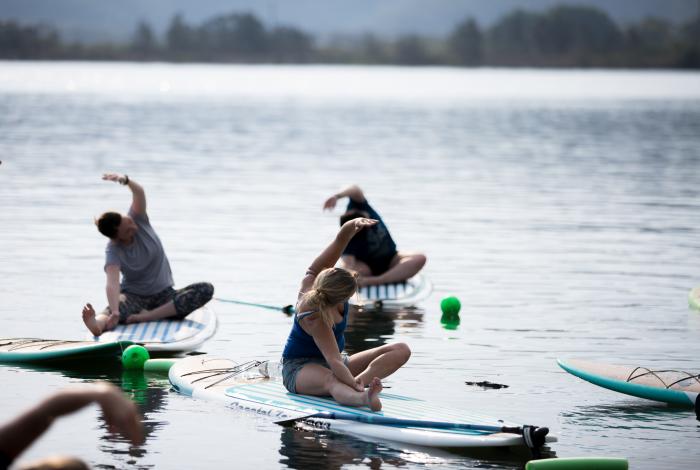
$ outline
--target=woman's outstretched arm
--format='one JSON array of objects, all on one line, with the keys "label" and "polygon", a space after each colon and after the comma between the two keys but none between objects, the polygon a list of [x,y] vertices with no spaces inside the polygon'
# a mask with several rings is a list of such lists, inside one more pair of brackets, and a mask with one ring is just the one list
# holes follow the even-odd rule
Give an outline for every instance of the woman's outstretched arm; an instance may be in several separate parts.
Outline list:
[{"label": "woman's outstretched arm", "polygon": [[332,267],[336,264],[350,240],[360,231],[366,227],[372,226],[376,224],[378,220],[362,218],[356,218],[345,223],[340,229],[335,238],[312,262],[302,282],[300,293],[304,293],[313,283],[314,277],[324,269]]}]

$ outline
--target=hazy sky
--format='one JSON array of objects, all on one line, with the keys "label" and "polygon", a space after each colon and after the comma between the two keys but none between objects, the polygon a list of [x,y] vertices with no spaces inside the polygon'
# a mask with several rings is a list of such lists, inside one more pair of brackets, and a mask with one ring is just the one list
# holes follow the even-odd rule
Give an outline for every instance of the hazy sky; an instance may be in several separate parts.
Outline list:
[{"label": "hazy sky", "polygon": [[683,22],[698,15],[700,0],[463,0],[189,0],[0,0],[0,19],[11,19],[32,23],[40,21],[56,25],[68,38],[101,39],[123,39],[130,36],[138,20],[146,20],[159,31],[163,31],[174,14],[181,11],[188,22],[196,23],[215,15],[231,12],[252,12],[267,24],[282,24],[295,26],[321,37],[337,34],[353,34],[370,32],[383,36],[392,36],[409,33],[437,36],[444,36],[458,23],[467,17],[473,16],[483,25],[489,25],[505,13],[516,9],[543,10],[557,4],[591,5],[604,10],[620,23],[629,23],[648,16],[662,17],[675,22]]}]

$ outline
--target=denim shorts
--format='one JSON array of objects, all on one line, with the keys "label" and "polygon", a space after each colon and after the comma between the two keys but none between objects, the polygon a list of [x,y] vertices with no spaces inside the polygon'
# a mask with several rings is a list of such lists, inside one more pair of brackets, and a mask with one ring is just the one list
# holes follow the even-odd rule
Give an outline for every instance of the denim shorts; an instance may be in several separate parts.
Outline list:
[{"label": "denim shorts", "polygon": [[[306,364],[318,364],[330,370],[330,366],[323,357],[303,357],[299,358],[282,358],[282,373],[283,383],[286,389],[291,393],[296,393],[296,379],[299,372]],[[345,365],[348,366],[349,360],[347,354],[342,354],[342,358]]]}]

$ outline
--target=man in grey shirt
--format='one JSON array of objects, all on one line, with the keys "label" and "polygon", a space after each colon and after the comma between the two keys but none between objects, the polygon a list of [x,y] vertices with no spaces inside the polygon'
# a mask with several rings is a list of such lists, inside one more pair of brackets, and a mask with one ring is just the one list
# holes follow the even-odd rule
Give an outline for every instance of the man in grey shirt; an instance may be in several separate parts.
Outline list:
[{"label": "man in grey shirt", "polygon": [[192,284],[182,289],[175,290],[170,265],[160,240],[150,223],[146,210],[146,197],[142,187],[126,175],[104,174],[102,180],[113,181],[129,187],[132,193],[132,203],[128,215],[112,212],[104,212],[96,222],[99,231],[110,239],[106,248],[105,272],[107,277],[106,292],[108,305],[104,311],[97,315],[90,302],[85,305],[82,312],[83,320],[88,329],[96,336],[115,327],[119,323],[133,323],[169,318],[182,319],[211,300],[214,289],[212,284],[204,282]]}]

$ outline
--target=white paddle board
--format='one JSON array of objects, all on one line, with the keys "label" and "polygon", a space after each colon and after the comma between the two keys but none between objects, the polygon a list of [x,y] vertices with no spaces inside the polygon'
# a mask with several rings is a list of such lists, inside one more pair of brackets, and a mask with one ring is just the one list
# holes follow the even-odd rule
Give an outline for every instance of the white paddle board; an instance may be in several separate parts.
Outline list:
[{"label": "white paddle board", "polygon": [[97,337],[91,337],[97,342],[129,341],[142,345],[152,352],[182,352],[194,350],[200,346],[215,333],[217,326],[217,318],[213,310],[207,307],[203,307],[191,313],[184,320],[165,319],[156,321],[127,324],[119,324],[115,329],[108,331]]},{"label": "white paddle board", "polygon": [[391,307],[407,307],[414,306],[429,296],[432,290],[432,285],[425,275],[420,273],[415,276],[405,281],[395,283],[366,286],[361,287],[356,294],[349,299],[350,304],[365,308],[380,308],[384,306]]},{"label": "white paddle board", "polygon": [[[479,415],[463,409],[441,407],[419,399],[381,392],[383,408],[381,412],[373,412],[367,408],[358,408],[342,406],[330,398],[287,393],[281,382],[261,377],[257,379],[245,378],[235,372],[250,365],[240,365],[231,360],[201,355],[183,358],[175,363],[170,370],[168,378],[176,391],[195,398],[218,401],[228,406],[266,416],[276,422],[303,417],[320,412],[340,412],[371,416],[383,416],[392,418],[455,423],[467,423],[486,426],[516,426],[494,418]],[[448,429],[414,426],[371,424],[345,419],[329,419],[313,417],[301,420],[304,425],[315,428],[350,434],[365,440],[423,446],[455,448],[471,448],[521,446],[525,445],[522,435],[499,432],[468,429]],[[556,438],[548,436],[546,441],[551,442]]]}]

